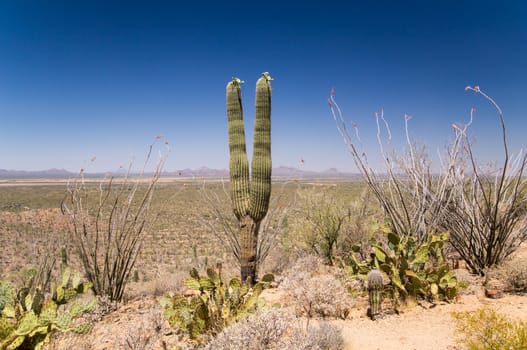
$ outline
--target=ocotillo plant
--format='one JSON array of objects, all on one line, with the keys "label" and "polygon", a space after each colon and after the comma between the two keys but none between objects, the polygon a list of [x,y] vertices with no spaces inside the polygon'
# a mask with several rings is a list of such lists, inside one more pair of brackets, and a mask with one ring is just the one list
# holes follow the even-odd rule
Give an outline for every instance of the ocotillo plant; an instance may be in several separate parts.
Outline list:
[{"label": "ocotillo plant", "polygon": [[383,281],[381,271],[374,269],[369,272],[367,276],[369,297],[369,306],[370,304],[369,315],[373,321],[380,316],[382,311],[381,306],[381,298],[383,287]]},{"label": "ocotillo plant", "polygon": [[234,78],[227,84],[226,92],[230,157],[229,169],[230,173],[231,198],[233,211],[239,223],[239,258],[241,270],[241,280],[245,282],[249,278],[251,284],[255,284],[257,273],[257,247],[259,227],[268,210],[271,190],[271,173],[272,169],[271,152],[270,116],[271,112],[271,88],[270,83],[272,79],[266,71],[256,83],[254,137],[251,178],[249,180],[249,164],[246,149],[241,92],[240,84],[244,83],[240,79]]}]

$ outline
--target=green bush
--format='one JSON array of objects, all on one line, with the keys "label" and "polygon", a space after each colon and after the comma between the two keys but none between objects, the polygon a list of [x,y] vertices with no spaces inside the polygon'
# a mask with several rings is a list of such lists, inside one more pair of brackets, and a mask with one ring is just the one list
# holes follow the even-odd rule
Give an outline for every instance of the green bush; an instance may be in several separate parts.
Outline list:
[{"label": "green bush", "polygon": [[460,337],[457,342],[467,345],[469,350],[493,350],[497,349],[504,350],[527,350],[527,323],[520,321],[511,321],[506,317],[489,308],[483,308],[473,312],[456,312],[452,314],[457,321],[457,332]]},{"label": "green bush", "polygon": [[351,215],[347,203],[337,196],[336,191],[332,188],[327,189],[311,188],[299,192],[301,203],[291,225],[294,238],[302,248],[326,259],[327,263],[333,265],[337,250],[340,244],[343,234],[346,230],[351,218]]}]

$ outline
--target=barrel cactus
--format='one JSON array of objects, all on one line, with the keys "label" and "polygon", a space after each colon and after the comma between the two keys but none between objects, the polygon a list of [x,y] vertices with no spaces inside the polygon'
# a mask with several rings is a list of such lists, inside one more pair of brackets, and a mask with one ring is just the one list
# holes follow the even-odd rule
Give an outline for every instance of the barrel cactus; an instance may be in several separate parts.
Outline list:
[{"label": "barrel cactus", "polygon": [[242,80],[234,78],[227,84],[226,92],[230,158],[229,164],[232,208],[239,223],[239,258],[241,270],[241,280],[245,282],[249,279],[250,283],[254,284],[257,276],[257,247],[259,227],[268,210],[271,190],[271,173],[272,169],[271,152],[271,136],[270,132],[271,122],[271,78],[266,71],[256,84],[254,136],[251,175],[249,171],[249,163],[246,148],[241,91]]},{"label": "barrel cactus", "polygon": [[369,304],[370,306],[369,311],[369,315],[372,320],[376,319],[381,316],[382,311],[381,304],[382,300],[383,282],[382,273],[378,270],[374,269],[369,272],[367,276],[368,287],[369,297]]}]

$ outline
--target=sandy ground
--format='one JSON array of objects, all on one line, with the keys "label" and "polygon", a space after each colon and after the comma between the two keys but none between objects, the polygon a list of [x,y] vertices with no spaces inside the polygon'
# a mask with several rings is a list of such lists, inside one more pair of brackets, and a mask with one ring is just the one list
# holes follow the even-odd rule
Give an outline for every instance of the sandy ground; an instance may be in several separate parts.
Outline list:
[{"label": "sandy ground", "polygon": [[[328,321],[341,327],[347,350],[399,350],[403,349],[436,350],[461,350],[466,348],[456,340],[455,328],[456,324],[451,312],[475,310],[484,306],[489,306],[497,311],[514,319],[527,321],[527,296],[507,295],[500,299],[488,299],[481,295],[468,295],[459,297],[455,303],[445,303],[433,305],[412,305],[399,315],[391,314],[373,322],[366,316],[363,307],[357,307],[349,320],[336,320]],[[104,316],[95,326],[92,332],[86,336],[73,336],[61,337],[60,342],[55,342],[47,349],[66,349],[77,348],[102,350],[119,349],[170,349],[177,341],[177,337],[164,321],[160,307],[155,298],[149,297],[144,300],[138,300],[121,306],[116,310]],[[270,290],[267,298],[272,299],[276,291]]]},{"label": "sandy ground", "polygon": [[420,306],[413,307],[398,315],[390,315],[375,321],[369,320],[365,315],[348,321],[334,321],[341,326],[343,335],[348,349],[374,350],[379,349],[387,350],[414,349],[426,350],[451,349],[465,349],[456,340],[455,327],[455,320],[451,314],[455,311],[464,311],[475,310],[484,306],[488,305],[497,311],[512,318],[527,321],[527,296],[508,295],[501,299],[487,299],[482,296],[471,295],[460,297],[456,303],[438,305],[430,309],[426,309]]}]

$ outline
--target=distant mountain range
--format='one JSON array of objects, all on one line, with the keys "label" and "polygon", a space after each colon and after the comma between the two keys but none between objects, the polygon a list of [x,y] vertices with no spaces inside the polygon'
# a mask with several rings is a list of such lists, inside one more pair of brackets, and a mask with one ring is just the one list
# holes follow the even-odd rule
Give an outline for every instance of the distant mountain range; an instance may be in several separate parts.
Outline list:
[{"label": "distant mountain range", "polygon": [[[34,171],[30,171],[10,170],[0,169],[0,179],[36,179],[34,178],[56,179],[71,178],[78,174],[62,169],[54,169]],[[355,177],[357,174],[341,172],[335,168],[320,172],[302,170],[297,168],[281,166],[273,169],[273,177]],[[227,169],[213,169],[206,167],[202,167],[197,169],[185,169],[163,173],[163,177],[228,177],[229,173]],[[103,176],[105,173],[88,173],[84,176],[93,177]]]},{"label": "distant mountain range", "polygon": [[[335,167],[321,172],[301,170],[297,168],[281,166],[272,169],[272,175],[278,177],[293,177],[297,176],[308,177],[338,177],[353,176],[354,174],[350,173],[340,172]],[[198,169],[185,169],[172,172],[168,172],[164,173],[165,176],[176,177],[180,176],[183,177],[228,177],[230,172],[226,169],[213,169],[205,167],[202,167]]]},{"label": "distant mountain range", "polygon": [[64,169],[57,169],[53,168],[53,169],[34,171],[10,170],[0,169],[0,178],[5,179],[16,179],[39,178],[66,178],[71,177],[77,175]]}]

